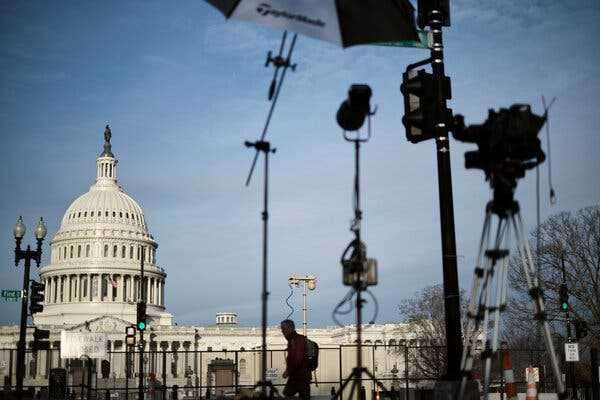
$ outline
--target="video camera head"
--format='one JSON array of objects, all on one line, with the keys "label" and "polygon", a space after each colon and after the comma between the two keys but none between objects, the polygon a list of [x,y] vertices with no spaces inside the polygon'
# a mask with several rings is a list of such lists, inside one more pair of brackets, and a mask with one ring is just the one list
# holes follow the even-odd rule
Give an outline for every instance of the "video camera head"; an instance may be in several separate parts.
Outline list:
[{"label": "video camera head", "polygon": [[507,172],[514,169],[521,178],[527,169],[531,169],[545,160],[545,155],[541,148],[541,143],[537,135],[546,120],[546,116],[539,116],[532,113],[529,105],[516,104],[507,109],[502,107],[498,112],[489,109],[488,119],[482,125],[471,125],[465,128],[463,115],[457,115],[454,122],[453,133],[454,138],[460,141],[478,144],[478,150],[465,153],[465,167],[481,169],[488,173],[494,172],[503,169]]},{"label": "video camera head", "polygon": [[505,204],[507,200],[512,200],[512,193],[516,185],[516,180],[524,177],[526,170],[534,168],[545,160],[545,155],[542,149],[538,134],[546,120],[546,115],[540,116],[532,113],[529,105],[521,104],[515,104],[507,108],[502,108],[498,111],[489,110],[488,119],[482,124],[465,127],[463,115],[454,116],[452,131],[454,138],[460,141],[477,144],[478,150],[465,152],[465,165],[467,169],[474,168],[483,170],[495,191],[495,195],[501,193]]}]

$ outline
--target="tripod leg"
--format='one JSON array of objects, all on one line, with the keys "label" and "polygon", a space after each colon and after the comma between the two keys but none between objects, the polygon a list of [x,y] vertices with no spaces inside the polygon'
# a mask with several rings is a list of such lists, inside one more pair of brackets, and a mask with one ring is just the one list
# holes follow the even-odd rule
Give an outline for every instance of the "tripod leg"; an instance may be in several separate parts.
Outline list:
[{"label": "tripod leg", "polygon": [[492,214],[490,204],[488,204],[484,221],[476,264],[473,276],[473,281],[467,315],[467,323],[465,331],[465,343],[461,360],[461,371],[462,377],[459,392],[459,398],[463,397],[466,384],[473,367],[473,350],[475,346],[477,333],[479,329],[482,318],[480,303],[480,287],[487,285],[484,281],[487,277],[486,273],[488,260],[485,257],[485,251],[490,241],[490,227]]},{"label": "tripod leg", "polygon": [[[354,376],[355,378],[355,374],[354,370],[353,370],[348,377],[344,380],[342,384],[334,396],[333,399],[334,400],[340,399],[342,395],[344,390],[349,383],[355,381]],[[353,390],[350,391],[350,396],[352,396]]]},{"label": "tripod leg", "polygon": [[520,213],[517,211],[516,216],[511,214],[512,222],[515,230],[515,234],[519,247],[522,265],[531,297],[534,304],[535,312],[535,317],[540,323],[547,351],[549,354],[552,368],[557,385],[557,390],[560,395],[564,394],[565,389],[554,346],[551,336],[548,322],[546,317],[542,292],[539,286],[537,275],[537,271],[534,264],[529,245],[523,234],[524,229]]},{"label": "tripod leg", "polygon": [[[501,248],[506,231],[507,222],[503,217],[499,217],[493,249],[486,253],[490,266],[488,273],[490,277],[488,280],[489,284],[486,286],[485,305],[483,328],[483,332],[485,339],[485,349],[481,356],[485,360],[484,369],[484,388],[485,398],[488,398],[490,376],[491,374],[491,362],[495,351],[494,334],[492,333],[490,341],[489,326],[492,315],[494,318],[494,330],[499,322],[498,320],[499,316],[497,308],[498,304],[498,292],[494,291],[493,282],[495,271],[497,261],[500,257],[502,250]],[[496,277],[496,288],[498,284]]]}]

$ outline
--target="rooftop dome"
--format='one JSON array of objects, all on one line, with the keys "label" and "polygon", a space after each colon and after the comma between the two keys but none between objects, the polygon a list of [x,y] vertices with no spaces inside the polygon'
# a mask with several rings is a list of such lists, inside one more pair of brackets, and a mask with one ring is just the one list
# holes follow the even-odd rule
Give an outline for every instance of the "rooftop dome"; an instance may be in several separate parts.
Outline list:
[{"label": "rooftop dome", "polygon": [[134,323],[136,319],[136,303],[145,299],[150,326],[172,325],[172,315],[166,311],[164,296],[166,273],[157,263],[156,252],[158,245],[147,228],[142,209],[135,200],[126,193],[117,181],[117,160],[111,150],[111,131],[107,125],[104,134],[104,148],[96,161],[96,179],[90,190],[77,198],[67,209],[59,229],[50,243],[50,264],[39,269],[40,281],[46,285],[43,312],[34,314],[34,323],[44,325],[76,325],[101,316],[117,317]]},{"label": "rooftop dome", "polygon": [[[87,227],[91,224],[101,224],[110,223],[112,227],[137,231],[144,234],[149,235],[142,209],[136,201],[124,191],[117,181],[117,168],[118,160],[114,156],[111,150],[110,139],[105,133],[105,143],[104,150],[97,159],[97,171],[96,182],[91,186],[90,190],[77,198],[68,208],[63,217],[59,232],[82,229]],[[110,130],[107,125],[107,131],[110,135]]]}]

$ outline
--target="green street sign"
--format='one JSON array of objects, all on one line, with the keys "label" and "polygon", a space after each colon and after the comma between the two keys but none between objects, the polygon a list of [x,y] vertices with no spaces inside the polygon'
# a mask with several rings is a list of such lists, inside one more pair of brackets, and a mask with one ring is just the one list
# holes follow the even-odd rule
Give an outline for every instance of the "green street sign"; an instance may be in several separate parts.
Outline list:
[{"label": "green street sign", "polygon": [[1,298],[6,302],[15,302],[15,303],[19,302],[20,299],[18,298]]},{"label": "green street sign", "polygon": [[383,42],[377,43],[375,44],[381,46],[398,47],[410,47],[427,49],[430,48],[428,31],[421,30],[417,30],[418,35],[420,40],[416,41],[411,41],[411,40],[392,42]]},{"label": "green street sign", "polygon": [[21,290],[13,289],[2,289],[0,293],[0,297],[1,297],[8,300],[11,299],[15,299],[12,301],[16,301],[22,297],[22,292]]}]

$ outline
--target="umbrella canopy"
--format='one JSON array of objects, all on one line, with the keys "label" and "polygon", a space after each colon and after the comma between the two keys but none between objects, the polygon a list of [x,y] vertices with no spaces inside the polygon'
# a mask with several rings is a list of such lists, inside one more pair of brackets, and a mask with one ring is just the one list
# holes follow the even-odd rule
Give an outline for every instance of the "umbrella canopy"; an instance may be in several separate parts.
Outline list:
[{"label": "umbrella canopy", "polygon": [[403,41],[418,41],[414,18],[414,8],[408,0],[205,0],[224,14],[226,18],[236,18],[280,28],[337,44],[344,47],[362,44]]}]

